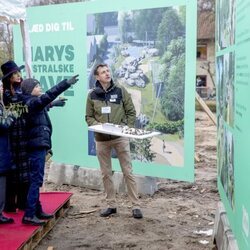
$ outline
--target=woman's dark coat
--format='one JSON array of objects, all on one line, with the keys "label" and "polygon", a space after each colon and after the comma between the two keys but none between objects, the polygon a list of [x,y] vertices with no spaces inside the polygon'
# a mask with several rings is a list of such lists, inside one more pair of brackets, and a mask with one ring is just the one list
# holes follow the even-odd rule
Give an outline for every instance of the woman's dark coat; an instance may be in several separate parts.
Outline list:
[{"label": "woman's dark coat", "polygon": [[14,120],[13,119],[11,116],[5,117],[3,119],[3,107],[0,103],[0,175],[3,174],[7,173],[11,168],[12,165],[12,161],[10,147],[8,132],[9,127],[11,126]]}]

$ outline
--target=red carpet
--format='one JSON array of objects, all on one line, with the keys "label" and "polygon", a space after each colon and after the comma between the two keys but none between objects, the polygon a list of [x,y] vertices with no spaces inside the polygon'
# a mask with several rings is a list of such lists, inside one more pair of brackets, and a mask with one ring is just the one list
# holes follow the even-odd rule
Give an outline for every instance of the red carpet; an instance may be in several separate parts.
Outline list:
[{"label": "red carpet", "polygon": [[[21,222],[23,215],[23,211],[16,213],[4,213],[8,217],[12,217],[16,222],[12,224],[0,224],[0,250],[15,250],[22,246],[22,244],[28,240],[39,228],[38,226],[23,225]],[[57,211],[69,200],[73,193],[65,192],[45,192],[40,194],[40,199],[43,208],[46,213],[53,213],[53,214]]]}]

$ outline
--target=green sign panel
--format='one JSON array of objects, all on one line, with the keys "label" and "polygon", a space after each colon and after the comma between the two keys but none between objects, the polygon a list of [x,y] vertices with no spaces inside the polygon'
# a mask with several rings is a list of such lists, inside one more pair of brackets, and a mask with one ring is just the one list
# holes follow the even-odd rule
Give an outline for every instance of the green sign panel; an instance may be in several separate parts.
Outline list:
[{"label": "green sign panel", "polygon": [[217,55],[216,59],[217,65],[217,104],[218,110],[217,114],[218,128],[218,182],[221,198],[226,208],[231,227],[237,240],[240,249],[245,250],[250,249],[250,227],[249,223],[250,203],[249,195],[250,187],[249,181],[250,171],[248,156],[248,152],[250,145],[250,135],[249,130],[250,104],[248,94],[250,91],[250,75],[249,71],[250,65],[250,35],[249,22],[250,0],[243,0],[235,1],[219,0],[217,3],[217,37],[216,41],[217,47]]},{"label": "green sign panel", "polygon": [[[53,141],[54,161],[66,164],[72,164],[90,168],[98,168],[93,132],[89,132],[85,120],[85,107],[88,90],[94,86],[93,70],[96,64],[104,62],[110,66],[113,80],[125,86],[132,97],[136,110],[136,127],[145,129],[161,131],[161,135],[142,140],[131,140],[131,149],[134,173],[144,175],[171,178],[182,180],[192,181],[194,177],[194,103],[196,52],[196,2],[184,0],[174,1],[166,0],[141,2],[129,0],[125,2],[120,0],[116,1],[107,0],[104,5],[102,1],[33,7],[28,9],[28,21],[32,50],[32,68],[34,77],[40,81],[45,91],[63,79],[79,73],[81,81],[63,94],[68,100],[66,106],[62,108],[54,108],[50,112],[53,124]],[[23,63],[21,33],[16,26],[14,38],[16,62]],[[115,170],[120,171],[119,163],[114,153],[113,158],[113,166]]]}]

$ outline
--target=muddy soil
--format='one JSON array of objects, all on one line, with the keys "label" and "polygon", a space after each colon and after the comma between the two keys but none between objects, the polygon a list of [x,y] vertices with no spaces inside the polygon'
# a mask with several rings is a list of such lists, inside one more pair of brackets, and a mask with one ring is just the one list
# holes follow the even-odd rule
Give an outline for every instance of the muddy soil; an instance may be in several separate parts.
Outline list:
[{"label": "muddy soil", "polygon": [[102,250],[111,249],[118,250],[122,249],[137,250],[141,249],[160,250],[194,250],[213,249],[213,245],[211,233],[213,229],[217,202],[219,201],[219,197],[217,189],[216,170],[216,128],[208,117],[204,112],[196,111],[196,145],[195,149],[200,161],[195,163],[195,183],[189,183],[164,179],[159,182],[159,190],[153,195],[141,195],[142,209],[145,217],[141,220],[133,219],[131,215],[131,208],[126,194],[117,194],[117,198],[119,206],[117,214],[108,218],[103,218],[99,217],[99,210],[103,208],[104,200],[104,196],[103,192],[67,185],[58,186],[52,183],[45,182],[45,187],[46,191],[69,191],[74,194],[71,199],[71,206],[68,212],[55,226],[40,243],[36,249],[39,250],[47,249],[50,245],[54,249],[62,250],[75,249],[104,249]]}]

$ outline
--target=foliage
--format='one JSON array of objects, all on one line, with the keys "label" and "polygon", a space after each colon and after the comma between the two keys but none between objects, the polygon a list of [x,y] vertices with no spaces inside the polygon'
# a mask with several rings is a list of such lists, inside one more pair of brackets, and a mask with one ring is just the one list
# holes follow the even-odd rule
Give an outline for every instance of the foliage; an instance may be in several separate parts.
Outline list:
[{"label": "foliage", "polygon": [[182,58],[185,53],[185,39],[182,37],[180,37],[176,39],[171,41],[171,42],[167,48],[166,52],[163,55],[161,61],[163,65],[165,65],[163,70],[165,78],[166,77],[168,77],[171,70],[171,66],[176,64],[180,58]]},{"label": "foliage", "polygon": [[1,99],[0,101],[0,107],[1,105],[0,114],[0,124],[5,124],[9,125],[12,123],[13,119],[15,119],[19,117],[24,113],[26,113],[28,112],[28,108],[21,103],[11,103],[7,106],[6,107]]},{"label": "foliage", "polygon": [[99,54],[104,54],[106,51],[108,47],[108,45],[107,34],[105,34],[102,38],[100,42],[99,49]]},{"label": "foliage", "polygon": [[131,145],[131,152],[133,159],[136,159],[145,162],[152,162],[155,157],[155,153],[153,153],[150,149],[151,145],[151,139],[147,138],[148,139],[136,140],[131,140],[130,147]]},{"label": "foliage", "polygon": [[214,10],[215,8],[215,0],[198,0],[197,5],[198,3],[198,9],[199,11],[203,11]]},{"label": "foliage", "polygon": [[164,14],[161,22],[158,28],[157,33],[157,47],[159,50],[161,55],[163,54],[167,47],[171,42],[173,40],[184,35],[185,33],[185,26],[183,25],[181,20],[176,11],[177,10],[171,9],[173,8],[168,8]]},{"label": "foliage", "polygon": [[172,121],[176,121],[184,118],[184,91],[185,73],[184,75],[185,67],[185,57],[183,56],[173,68],[171,72],[170,73],[168,81],[168,87],[165,92],[164,99],[163,98],[161,99],[162,103],[162,107],[164,107],[163,111],[168,119]]},{"label": "foliage", "polygon": [[163,69],[161,73],[161,78],[163,82],[162,94],[160,98],[162,109],[163,114],[171,121],[175,121],[183,119],[184,115],[184,100],[185,66],[185,42],[184,38],[179,38],[172,41],[168,47],[162,58]]},{"label": "foliage", "polygon": [[185,26],[186,18],[186,6],[180,6],[180,12],[179,10],[180,19],[183,25]]},{"label": "foliage", "polygon": [[[210,110],[215,113],[216,111],[216,100],[204,100],[204,101]],[[195,102],[195,110],[198,111],[204,111],[203,107],[201,106],[197,100]]]},{"label": "foliage", "polygon": [[147,128],[151,130],[156,130],[164,134],[174,134],[184,130],[184,119],[176,121],[166,121],[163,123],[150,123]]},{"label": "foliage", "polygon": [[125,43],[129,41],[130,37],[128,33],[132,30],[132,26],[130,14],[129,14],[125,12],[121,12],[119,16],[119,20],[118,24],[119,26],[119,30],[122,44],[123,43]]},{"label": "foliage", "polygon": [[100,14],[95,14],[95,35],[104,34],[104,16],[101,12]]},{"label": "foliage", "polygon": [[159,24],[161,21],[166,8],[156,8],[154,9],[145,9],[137,11],[134,12],[133,21],[133,25],[137,39],[144,40],[148,40],[155,41],[157,37],[157,31]]},{"label": "foliage", "polygon": [[116,26],[117,24],[117,18],[118,12],[109,12],[107,13],[103,13],[103,18],[104,26]]}]

